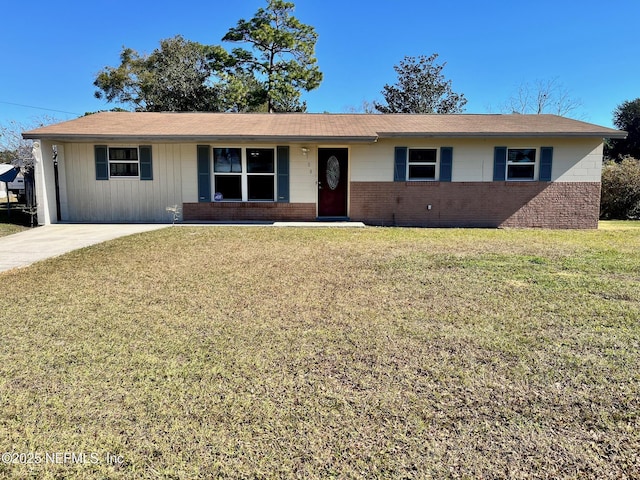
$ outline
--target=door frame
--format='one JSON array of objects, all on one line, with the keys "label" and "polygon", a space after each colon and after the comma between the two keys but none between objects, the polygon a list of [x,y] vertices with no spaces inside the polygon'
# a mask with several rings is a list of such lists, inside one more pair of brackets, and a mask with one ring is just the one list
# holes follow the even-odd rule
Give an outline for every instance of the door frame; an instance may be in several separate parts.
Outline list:
[{"label": "door frame", "polygon": [[[316,187],[316,218],[319,220],[329,221],[333,219],[348,219],[350,215],[350,210],[351,168],[350,162],[351,156],[351,148],[347,145],[318,145],[316,149],[317,156],[316,157],[316,177],[315,181]],[[334,149],[345,150],[346,154],[347,173],[345,195],[345,216],[319,216],[320,202],[320,190],[318,187],[318,179],[320,172],[320,150],[332,150]]]}]

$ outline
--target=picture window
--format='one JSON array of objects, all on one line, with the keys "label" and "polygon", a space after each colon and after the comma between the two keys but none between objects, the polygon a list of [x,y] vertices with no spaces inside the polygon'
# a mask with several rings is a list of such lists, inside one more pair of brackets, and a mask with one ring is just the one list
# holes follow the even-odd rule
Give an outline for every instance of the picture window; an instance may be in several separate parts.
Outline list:
[{"label": "picture window", "polygon": [[274,149],[266,148],[249,148],[245,149],[239,148],[214,148],[214,186],[216,197],[224,201],[275,201],[275,184],[276,178]]}]

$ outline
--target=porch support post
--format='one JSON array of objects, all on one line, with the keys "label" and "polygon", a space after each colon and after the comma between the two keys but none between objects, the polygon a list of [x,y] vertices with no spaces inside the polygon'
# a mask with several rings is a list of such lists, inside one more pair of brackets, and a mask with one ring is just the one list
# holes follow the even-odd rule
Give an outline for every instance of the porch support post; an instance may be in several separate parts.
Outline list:
[{"label": "porch support post", "polygon": [[35,175],[36,197],[38,217],[38,224],[43,225],[57,223],[55,184],[53,157],[53,143],[40,140],[35,140],[33,148],[33,154],[35,161],[35,167],[34,171]]}]

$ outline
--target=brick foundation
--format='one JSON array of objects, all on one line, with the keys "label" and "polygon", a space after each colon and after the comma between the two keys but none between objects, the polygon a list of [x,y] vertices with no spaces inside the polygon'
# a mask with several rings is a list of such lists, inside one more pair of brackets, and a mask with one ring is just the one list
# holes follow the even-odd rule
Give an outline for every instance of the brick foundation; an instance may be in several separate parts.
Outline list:
[{"label": "brick foundation", "polygon": [[600,200],[600,182],[567,183],[525,182],[352,182],[350,194],[350,218],[355,221],[362,221],[369,224],[444,227],[502,227],[580,229],[593,229],[598,227]]},{"label": "brick foundation", "polygon": [[[352,182],[350,192],[350,219],[372,225],[422,226],[427,227],[494,227],[578,229],[593,229],[598,227],[600,200],[600,182],[566,183],[544,182]],[[183,221],[316,221],[316,205],[307,203],[212,202],[208,203],[183,203]]]},{"label": "brick foundation", "polygon": [[183,203],[183,221],[314,221],[316,217],[316,204],[298,203],[272,203],[248,202],[244,203],[238,202],[213,202],[209,203]]}]

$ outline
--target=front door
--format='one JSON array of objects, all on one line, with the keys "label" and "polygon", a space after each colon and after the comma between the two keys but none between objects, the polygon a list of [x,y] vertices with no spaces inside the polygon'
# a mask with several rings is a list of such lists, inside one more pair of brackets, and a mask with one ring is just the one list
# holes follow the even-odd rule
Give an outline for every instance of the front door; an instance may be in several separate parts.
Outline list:
[{"label": "front door", "polygon": [[347,217],[348,170],[348,149],[344,148],[320,148],[318,151],[318,217]]}]

